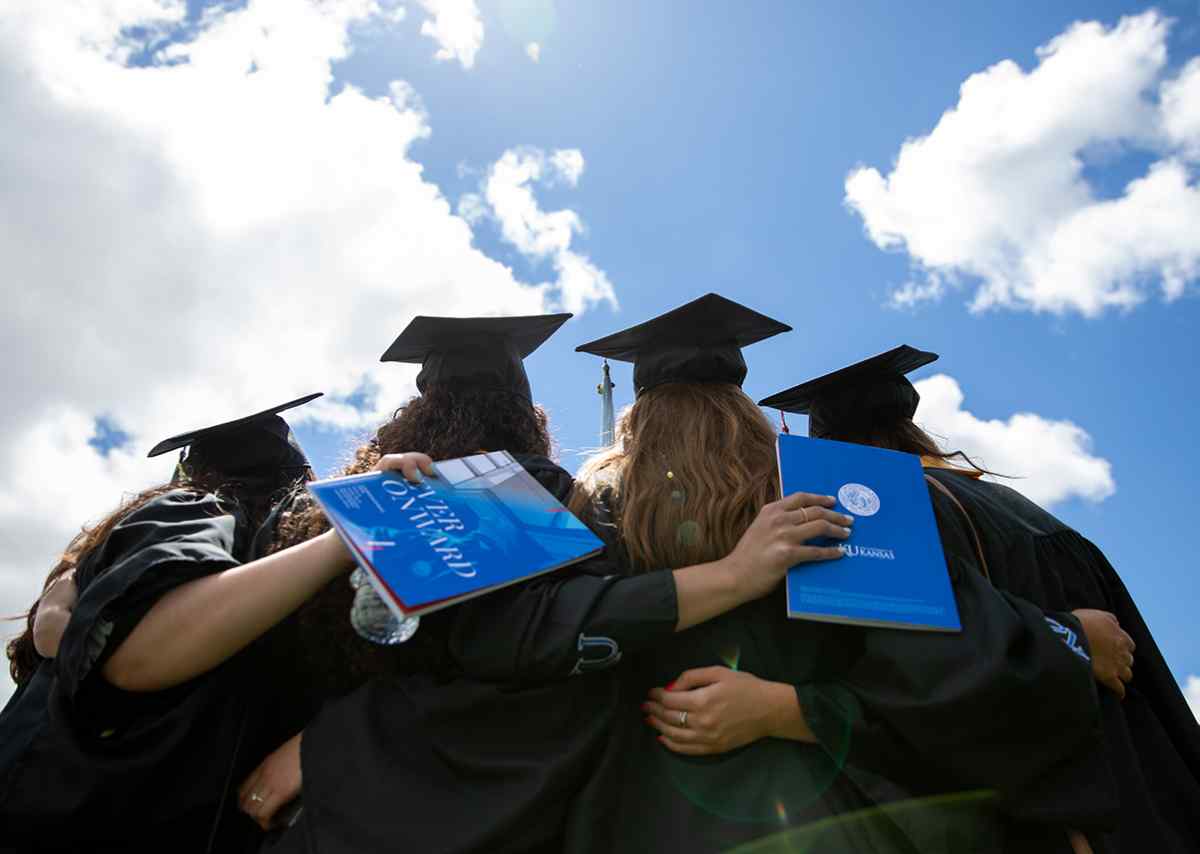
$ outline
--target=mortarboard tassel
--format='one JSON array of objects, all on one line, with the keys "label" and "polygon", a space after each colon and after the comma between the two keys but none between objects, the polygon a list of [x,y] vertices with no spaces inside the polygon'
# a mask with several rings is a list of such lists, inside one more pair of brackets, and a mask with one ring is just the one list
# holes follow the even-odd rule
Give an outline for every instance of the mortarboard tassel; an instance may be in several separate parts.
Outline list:
[{"label": "mortarboard tassel", "polygon": [[780,424],[781,424],[780,431],[782,434],[786,434],[790,435],[790,431],[786,422],[784,412],[783,410],[779,410]]},{"label": "mortarboard tassel", "polygon": [[614,444],[615,434],[615,422],[612,393],[613,385],[610,378],[609,364],[604,359],[602,367],[602,381],[597,387],[597,391],[602,397],[602,420],[600,436],[601,447],[610,447]]}]

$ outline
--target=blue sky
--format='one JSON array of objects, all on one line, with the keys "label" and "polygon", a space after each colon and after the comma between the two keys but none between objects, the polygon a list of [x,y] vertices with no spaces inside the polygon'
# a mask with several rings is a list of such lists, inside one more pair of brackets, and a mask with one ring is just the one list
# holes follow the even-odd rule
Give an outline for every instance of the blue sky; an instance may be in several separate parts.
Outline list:
[{"label": "blue sky", "polygon": [[[571,305],[578,315],[527,362],[536,397],[550,412],[562,463],[573,471],[599,439],[598,362],[573,347],[714,290],[793,325],[796,331],[749,348],[747,391],[756,398],[904,342],[943,355],[920,374],[923,423],[1001,472],[1098,543],[1123,575],[1181,683],[1200,675],[1200,648],[1190,624],[1200,588],[1190,555],[1200,457],[1195,448],[1200,255],[1200,3],[1133,4],[727,3],[543,0],[246,0],[228,2],[112,0],[102,6],[38,4],[0,30],[0,223],[0,246],[13,287],[0,336],[25,370],[0,377],[0,542],[0,613],[23,611],[77,526],[110,510],[123,492],[166,479],[171,465],[143,457],[156,440],[321,389],[328,395],[299,414],[298,434],[321,470],[331,473],[372,423],[412,394],[413,369],[375,360],[414,314],[531,313]],[[631,402],[629,366],[613,365],[618,406]]]},{"label": "blue sky", "polygon": [[[904,139],[928,133],[955,101],[964,78],[1008,57],[1027,69],[1036,63],[1035,50],[1079,19],[1112,24],[1147,7],[1121,3],[951,4],[866,2],[836,6],[808,3],[704,4],[611,0],[605,3],[560,3],[537,64],[526,59],[523,38],[496,24],[506,4],[480,4],[489,33],[473,69],[428,61],[428,43],[413,26],[362,39],[349,59],[336,66],[337,79],[378,93],[397,75],[411,83],[425,103],[434,132],[411,153],[450,200],[477,188],[482,170],[512,145],[580,148],[588,165],[577,187],[543,192],[543,207],[571,206],[588,225],[581,246],[613,281],[621,309],[594,309],[571,323],[527,362],[536,394],[551,413],[564,465],[573,469],[597,439],[599,365],[572,347],[713,290],[791,323],[797,331],[749,349],[747,391],[757,397],[902,342],[936,351],[967,394],[966,405],[977,417],[1005,419],[1022,410],[1073,421],[1092,435],[1094,453],[1110,461],[1117,492],[1103,501],[1067,500],[1055,512],[1100,544],[1126,580],[1178,678],[1200,671],[1192,608],[1200,592],[1190,553],[1200,461],[1192,440],[1198,413],[1196,328],[1200,312],[1194,293],[1167,304],[1155,296],[1129,312],[1109,311],[1096,318],[1001,309],[972,315],[962,293],[909,311],[886,306],[887,293],[910,275],[907,254],[881,251],[864,236],[862,221],[843,206],[845,175],[859,163],[888,168]],[[1181,65],[1200,51],[1196,3],[1160,7],[1177,20],[1169,41],[1171,65]],[[1134,151],[1114,157],[1090,173],[1100,195],[1118,193],[1126,180],[1145,169],[1145,155]],[[475,239],[489,254],[525,272],[528,262],[484,224]],[[344,437],[302,429],[301,438],[326,465]],[[631,398],[628,366],[613,366],[619,406]]]}]

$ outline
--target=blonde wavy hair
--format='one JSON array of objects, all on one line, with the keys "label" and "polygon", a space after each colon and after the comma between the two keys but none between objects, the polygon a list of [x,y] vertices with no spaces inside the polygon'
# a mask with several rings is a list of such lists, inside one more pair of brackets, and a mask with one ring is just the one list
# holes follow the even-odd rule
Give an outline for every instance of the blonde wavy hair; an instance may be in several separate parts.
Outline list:
[{"label": "blonde wavy hair", "polygon": [[599,498],[610,506],[618,532],[635,571],[675,568],[718,559],[729,554],[763,505],[778,498],[774,429],[757,405],[735,384],[671,383],[647,391],[622,413],[617,425],[615,446],[589,459],[580,469],[570,504],[576,514],[591,515]]}]

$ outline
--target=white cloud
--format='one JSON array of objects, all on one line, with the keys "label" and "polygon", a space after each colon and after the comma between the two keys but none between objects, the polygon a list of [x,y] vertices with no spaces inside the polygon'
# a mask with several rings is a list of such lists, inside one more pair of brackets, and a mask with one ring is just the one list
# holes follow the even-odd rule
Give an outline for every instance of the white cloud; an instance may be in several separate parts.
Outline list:
[{"label": "white cloud", "polygon": [[457,207],[457,214],[470,224],[474,225],[485,219],[489,215],[486,205],[477,193],[467,193],[460,197]]},{"label": "white cloud", "polygon": [[980,418],[963,408],[964,394],[957,381],[950,376],[939,374],[914,383],[922,399],[913,420],[937,438],[943,447],[952,451],[961,450],[984,468],[1014,478],[1000,480],[1045,507],[1070,498],[1082,498],[1096,503],[1114,494],[1116,487],[1108,461],[1091,453],[1091,437],[1079,426],[1068,420],[1051,420],[1033,413],[1016,413],[1005,420]]},{"label": "white cloud", "polygon": [[1200,160],[1200,57],[1190,61],[1178,77],[1163,84],[1161,96],[1164,129],[1171,142],[1180,147],[1193,160]]},{"label": "white cloud", "polygon": [[535,63],[540,62],[541,48],[540,44],[536,42],[531,42],[526,45],[525,50],[526,55]]},{"label": "white cloud", "polygon": [[573,187],[577,185],[585,167],[585,163],[582,153],[577,149],[561,149],[553,152],[551,156],[552,174]]},{"label": "white cloud", "polygon": [[440,45],[434,57],[441,61],[458,60],[464,68],[471,69],[484,38],[484,27],[480,12],[474,0],[419,0],[431,17],[422,23],[421,34],[433,39]]},{"label": "white cloud", "polygon": [[[123,34],[140,27],[160,38],[185,18],[183,0],[82,0],[36,3],[0,0],[0,252],[5,268],[0,354],[13,369],[0,378],[0,543],[0,615],[21,611],[32,601],[57,553],[81,524],[116,506],[122,493],[168,478],[172,461],[143,459],[146,449],[159,438],[316,390],[329,395],[288,417],[346,427],[373,422],[413,393],[414,368],[377,364],[379,354],[414,314],[538,313],[564,303],[586,308],[588,286],[563,275],[560,283],[528,284],[474,246],[472,231],[412,158],[411,147],[431,135],[428,117],[411,86],[396,80],[385,97],[369,97],[353,86],[333,87],[332,64],[351,52],[350,31],[359,25],[386,26],[393,16],[368,0],[252,0],[243,8],[210,10],[193,39],[157,53],[149,67],[129,67],[128,58],[145,56],[145,43]],[[103,456],[88,444],[102,414],[131,436],[129,444]],[[367,413],[338,400],[364,387],[369,390]]]},{"label": "white cloud", "polygon": [[[893,304],[907,305],[944,296],[948,285],[979,282],[971,305],[975,310],[1002,307],[1096,315],[1110,307],[1131,308],[1159,289],[1166,300],[1177,298],[1200,276],[1200,192],[1193,162],[1200,157],[1200,60],[1194,60],[1176,77],[1167,77],[1167,20],[1150,11],[1108,29],[1097,23],[1078,23],[1038,50],[1038,65],[1028,73],[1007,59],[965,80],[957,103],[928,135],[905,141],[889,175],[868,167],[856,168],[845,181],[846,205],[862,217],[868,237],[880,248],[907,251],[918,275],[892,295]],[[1101,198],[1086,176],[1085,166],[1103,172],[1108,159],[1132,151],[1150,152],[1157,160],[1114,199]]]},{"label": "white cloud", "polygon": [[1193,675],[1188,675],[1185,689],[1185,694],[1188,704],[1198,721],[1200,721],[1200,677]]},{"label": "white cloud", "polygon": [[459,202],[459,214],[475,222],[486,213],[499,224],[502,238],[531,260],[550,260],[559,276],[555,284],[565,311],[578,312],[595,303],[617,304],[613,288],[605,273],[583,255],[571,249],[574,236],[584,231],[582,221],[575,212],[567,209],[548,212],[542,211],[533,193],[534,185],[577,184],[585,166],[582,153],[576,149],[556,150],[548,156],[538,149],[525,147],[508,150],[490,167],[482,185],[480,194],[466,194]]},{"label": "white cloud", "polygon": [[399,23],[407,19],[407,9],[404,5],[399,5],[399,0],[381,0],[379,14],[386,22],[393,23]]}]

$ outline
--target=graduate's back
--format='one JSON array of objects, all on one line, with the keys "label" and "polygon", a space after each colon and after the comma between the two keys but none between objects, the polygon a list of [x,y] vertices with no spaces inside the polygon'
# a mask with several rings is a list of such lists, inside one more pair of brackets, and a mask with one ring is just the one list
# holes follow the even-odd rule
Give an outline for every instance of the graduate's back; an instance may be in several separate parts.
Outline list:
[{"label": "graduate's back", "polygon": [[952,498],[933,492],[935,507],[942,504],[940,522],[959,528],[955,549],[960,560],[986,568],[995,587],[1058,617],[1049,618],[1065,643],[1085,658],[1086,635],[1074,612],[1079,609],[1109,612],[1135,641],[1132,670],[1123,701],[1106,687],[1097,686],[1104,738],[1096,771],[1088,780],[1069,773],[1029,797],[1035,803],[1063,806],[1114,773],[1121,805],[1114,832],[1098,825],[1088,834],[1096,851],[1148,849],[1175,852],[1200,850],[1200,730],[1136,606],[1113,567],[1093,543],[1012,488],[983,478],[987,473],[961,452],[947,453],[913,421],[920,396],[905,375],[936,360],[939,356],[904,345],[787,389],[760,402],[786,411],[809,415],[810,436],[877,446],[921,456],[929,474]]},{"label": "graduate's back", "polygon": [[[836,679],[855,657],[859,638],[851,629],[811,623],[787,624],[781,590],[633,653],[619,668],[621,696],[597,772],[577,799],[568,834],[568,850],[580,852],[668,850],[720,851],[793,827],[869,808],[874,805],[842,771],[845,755],[833,756],[820,745],[765,738],[720,755],[688,756],[669,751],[657,741],[640,708],[650,689],[667,685],[685,671],[711,666],[738,669],[764,679],[792,684]],[[778,497],[773,429],[750,399],[735,384],[672,382],[644,392],[617,425],[618,446],[586,463],[572,507],[595,521],[625,573],[657,572],[718,559],[732,549],[764,504]],[[819,840],[824,851],[915,851],[894,825],[885,819],[833,827]]]},{"label": "graduate's back", "polygon": [[1115,569],[1094,543],[1010,487],[945,469],[930,469],[929,474],[952,491],[970,517],[985,547],[994,584],[1049,611],[1099,610],[1112,613],[1136,644],[1131,680],[1126,684],[1123,700],[1105,688],[1098,689],[1107,749],[1120,792],[1121,809],[1118,829],[1103,841],[1115,851],[1145,845],[1159,851],[1182,852],[1200,849],[1200,729],[1141,614]]},{"label": "graduate's back", "polygon": [[[581,819],[572,826],[592,830],[572,837],[579,851],[650,850],[666,846],[713,852],[799,824],[808,832],[832,831],[820,840],[820,850],[959,850],[942,813],[923,827],[902,827],[877,808],[906,794],[906,783],[923,795],[991,785],[1010,796],[1051,762],[1091,743],[1089,721],[1095,712],[1089,673],[1074,654],[1058,642],[1036,608],[1015,612],[982,579],[960,573],[959,603],[968,627],[962,636],[855,630],[788,622],[783,601],[768,596],[636,654],[623,666],[623,695],[606,759],[593,786],[580,799]],[[581,496],[606,504],[599,516],[610,518],[618,552],[634,573],[717,559],[741,535],[756,511],[775,496],[775,432],[734,382],[693,382],[652,372],[695,351],[683,348],[634,363],[647,383],[617,428],[618,446],[585,465],[580,474]],[[721,754],[695,757],[658,744],[636,709],[650,687],[660,687],[695,666],[735,668],[800,690],[806,685],[839,687],[851,714],[828,715],[817,746],[766,737]],[[871,793],[848,770],[847,737],[862,735],[861,759],[900,773],[898,786],[873,785]],[[1007,842],[994,831],[995,811],[987,811],[969,825],[998,847]],[[831,707],[821,695],[799,693],[805,714]],[[1014,689],[1000,726],[988,717],[989,706]],[[1065,826],[1047,826],[1049,845],[1066,842]],[[877,718],[851,731],[855,711],[865,708]],[[1047,697],[1058,713],[1042,714],[1038,703]],[[991,738],[994,742],[971,754],[965,746]],[[977,759],[997,759],[995,767],[978,767]],[[615,342],[594,350],[610,356]],[[940,832],[942,848],[928,847]],[[880,753],[903,760],[885,764]],[[963,751],[962,762],[944,756]],[[689,726],[680,713],[678,729]],[[891,729],[893,720],[909,732]],[[907,743],[908,733],[924,741]],[[869,814],[874,821],[851,820]]]}]

